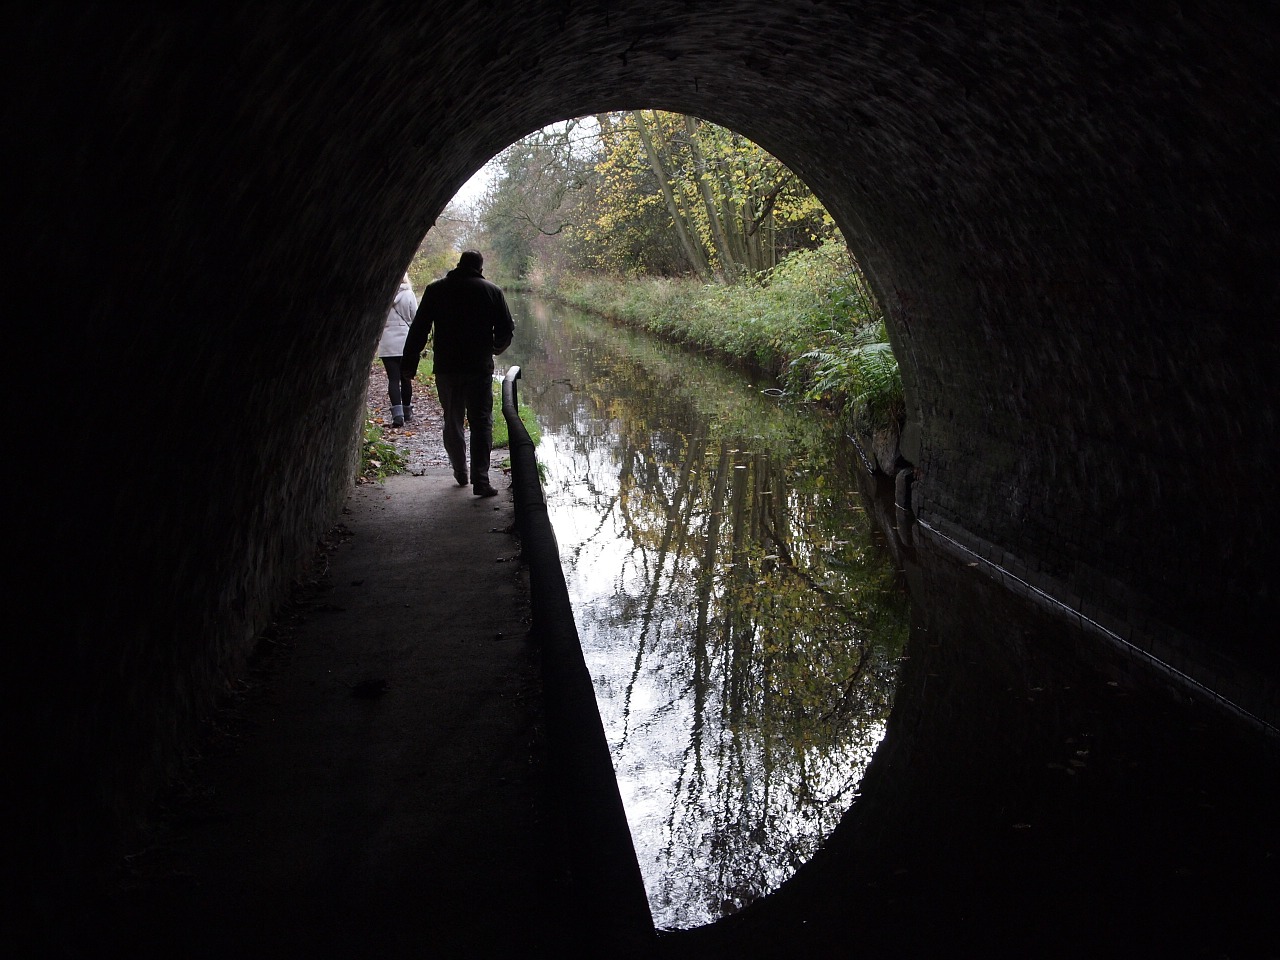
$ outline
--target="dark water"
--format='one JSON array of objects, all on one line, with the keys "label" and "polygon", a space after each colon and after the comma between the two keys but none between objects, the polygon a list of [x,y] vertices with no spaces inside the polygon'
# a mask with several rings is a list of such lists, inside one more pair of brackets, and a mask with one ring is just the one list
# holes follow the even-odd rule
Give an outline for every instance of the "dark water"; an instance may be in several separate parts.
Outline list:
[{"label": "dark water", "polygon": [[537,453],[564,571],[655,920],[660,928],[690,928],[732,913],[776,888],[812,855],[857,797],[861,778],[884,733],[908,628],[905,591],[841,459],[849,445],[809,411],[790,409],[767,388],[697,356],[546,302],[513,297],[518,339],[501,361],[522,366],[521,399],[535,410],[543,437]]}]

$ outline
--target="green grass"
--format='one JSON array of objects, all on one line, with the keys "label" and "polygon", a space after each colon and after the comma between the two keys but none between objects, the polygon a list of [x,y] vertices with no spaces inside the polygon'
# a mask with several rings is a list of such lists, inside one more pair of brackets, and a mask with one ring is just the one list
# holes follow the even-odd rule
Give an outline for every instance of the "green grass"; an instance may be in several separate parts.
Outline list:
[{"label": "green grass", "polygon": [[407,464],[406,456],[391,441],[387,440],[380,424],[371,417],[366,417],[362,437],[360,459],[360,474],[366,480],[382,483],[389,476],[403,472]]},{"label": "green grass", "polygon": [[[509,448],[510,438],[507,423],[502,411],[502,398],[501,389],[495,389],[493,407],[493,449]],[[522,402],[518,402],[518,410],[519,416],[536,448],[540,440],[540,433],[533,410]]]}]

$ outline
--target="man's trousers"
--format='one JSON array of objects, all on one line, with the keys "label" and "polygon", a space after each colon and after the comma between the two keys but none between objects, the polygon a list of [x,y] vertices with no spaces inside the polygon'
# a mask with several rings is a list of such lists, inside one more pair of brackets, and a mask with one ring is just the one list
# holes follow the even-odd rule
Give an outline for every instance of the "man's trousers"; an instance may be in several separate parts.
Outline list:
[{"label": "man's trousers", "polygon": [[488,484],[492,438],[492,423],[493,381],[492,374],[445,374],[436,372],[436,385],[444,415],[443,444],[456,476],[461,476],[467,473],[466,424],[470,426],[470,469],[469,480],[472,485]]}]

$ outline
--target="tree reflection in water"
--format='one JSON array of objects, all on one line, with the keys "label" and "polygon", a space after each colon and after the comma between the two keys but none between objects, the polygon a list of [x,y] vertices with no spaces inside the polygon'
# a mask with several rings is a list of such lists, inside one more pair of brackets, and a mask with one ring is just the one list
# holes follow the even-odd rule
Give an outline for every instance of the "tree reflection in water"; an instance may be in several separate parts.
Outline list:
[{"label": "tree reflection in water", "polygon": [[547,499],[583,644],[656,922],[666,928],[697,926],[732,912],[777,887],[812,855],[855,798],[863,771],[882,736],[907,630],[905,594],[839,457],[842,440],[810,412],[788,410],[747,380],[708,361],[557,307],[518,301],[521,313],[511,359],[526,369],[521,394],[536,409],[544,438],[539,450]]}]

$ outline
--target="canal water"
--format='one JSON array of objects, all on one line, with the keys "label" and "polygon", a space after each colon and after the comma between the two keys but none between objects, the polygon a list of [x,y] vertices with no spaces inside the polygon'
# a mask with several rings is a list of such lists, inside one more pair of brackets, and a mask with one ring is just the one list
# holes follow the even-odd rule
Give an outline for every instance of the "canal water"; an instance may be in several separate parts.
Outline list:
[{"label": "canal water", "polygon": [[540,299],[512,297],[518,336],[501,361],[522,366],[521,400],[534,409],[542,436],[537,455],[567,584],[656,925],[665,929],[698,927],[735,912],[775,889],[811,857],[857,798],[862,777],[884,734],[908,629],[905,589],[844,461],[850,444],[812,411],[787,405],[766,382],[753,381],[710,360]]}]

